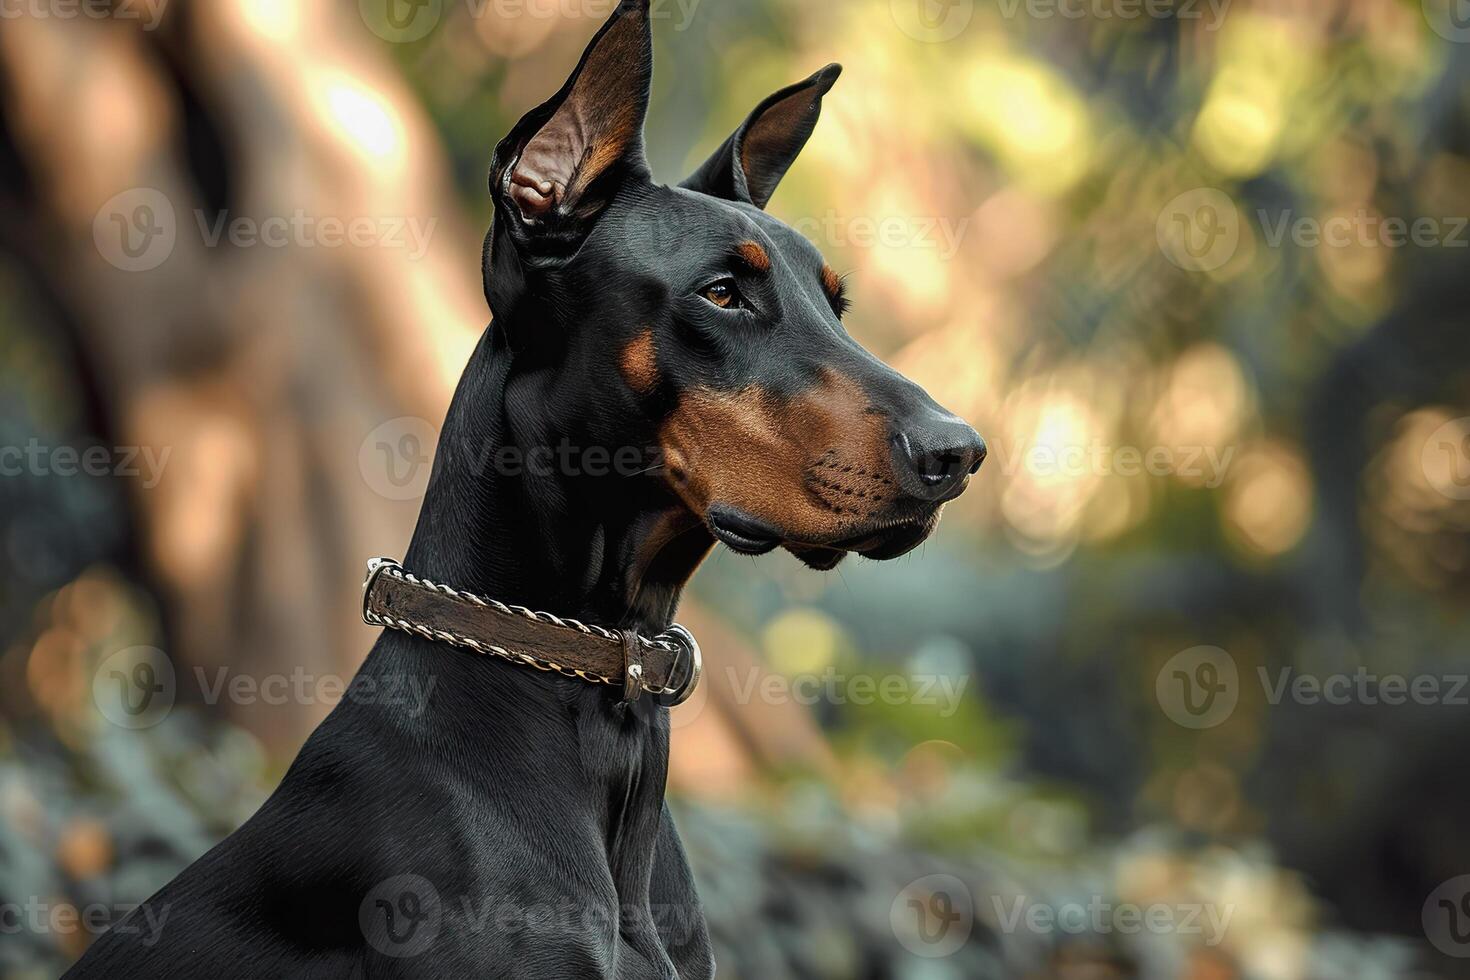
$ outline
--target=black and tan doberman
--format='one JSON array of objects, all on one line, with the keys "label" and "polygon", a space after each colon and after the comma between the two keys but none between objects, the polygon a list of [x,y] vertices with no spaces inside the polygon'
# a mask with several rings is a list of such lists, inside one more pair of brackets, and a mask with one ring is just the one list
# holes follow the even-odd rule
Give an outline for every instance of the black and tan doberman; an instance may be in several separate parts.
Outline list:
[{"label": "black and tan doberman", "polygon": [[[664,800],[669,737],[667,694],[691,681],[668,630],[683,586],[717,542],[748,555],[784,547],[814,569],[831,569],[848,553],[891,559],[921,544],[985,458],[985,445],[972,429],[859,346],[843,329],[844,285],[809,241],[762,210],[809,137],[840,69],[833,65],[767,99],[695,174],[676,187],[653,182],[642,139],[653,67],[648,0],[623,0],[559,93],[524,117],[495,151],[490,180],[495,215],[482,262],[492,321],[471,359],[446,420],[417,529],[403,561],[369,598],[369,620],[387,626],[360,670],[361,690],[431,689],[425,710],[411,716],[383,699],[348,695],[318,728],[262,810],[147,902],[160,931],[116,927],[99,938],[68,976],[107,978],[347,977],[704,978],[714,973],[711,945],[689,868]],[[609,656],[647,660],[643,699],[629,671],[597,669]],[[575,618],[588,627],[501,606],[500,602]]]}]

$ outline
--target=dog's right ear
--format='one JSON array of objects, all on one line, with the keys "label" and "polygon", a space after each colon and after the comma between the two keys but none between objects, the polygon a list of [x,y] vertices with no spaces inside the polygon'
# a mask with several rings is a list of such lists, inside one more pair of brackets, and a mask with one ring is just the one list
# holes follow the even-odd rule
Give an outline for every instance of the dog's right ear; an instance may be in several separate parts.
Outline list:
[{"label": "dog's right ear", "polygon": [[590,43],[577,67],[557,95],[527,114],[496,148],[489,183],[495,205],[495,223],[502,226],[527,266],[551,265],[575,253],[624,180],[649,177],[643,137],[652,78],[652,46],[649,0],[624,0]]}]

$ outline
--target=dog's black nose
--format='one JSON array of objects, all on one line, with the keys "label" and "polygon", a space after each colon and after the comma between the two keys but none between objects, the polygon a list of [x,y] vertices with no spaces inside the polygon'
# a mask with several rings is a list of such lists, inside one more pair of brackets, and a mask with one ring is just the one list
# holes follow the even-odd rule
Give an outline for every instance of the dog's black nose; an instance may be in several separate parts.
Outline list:
[{"label": "dog's black nose", "polygon": [[893,444],[895,468],[900,472],[900,484],[914,497],[941,502],[957,497],[964,488],[968,477],[978,471],[988,452],[986,443],[972,427],[953,417],[934,419],[906,426],[893,436]]}]

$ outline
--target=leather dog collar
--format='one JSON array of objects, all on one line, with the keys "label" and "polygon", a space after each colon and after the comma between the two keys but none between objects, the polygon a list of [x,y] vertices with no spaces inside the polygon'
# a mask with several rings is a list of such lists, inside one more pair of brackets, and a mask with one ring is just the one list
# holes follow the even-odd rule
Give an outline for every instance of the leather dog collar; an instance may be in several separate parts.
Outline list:
[{"label": "leather dog collar", "polygon": [[703,666],[700,649],[690,631],[676,624],[652,640],[626,630],[617,631],[511,605],[418,578],[391,558],[375,558],[369,562],[363,597],[363,619],[367,624],[407,632],[538,669],[621,689],[623,703],[633,702],[646,692],[658,703],[671,708],[687,700],[698,684]]}]

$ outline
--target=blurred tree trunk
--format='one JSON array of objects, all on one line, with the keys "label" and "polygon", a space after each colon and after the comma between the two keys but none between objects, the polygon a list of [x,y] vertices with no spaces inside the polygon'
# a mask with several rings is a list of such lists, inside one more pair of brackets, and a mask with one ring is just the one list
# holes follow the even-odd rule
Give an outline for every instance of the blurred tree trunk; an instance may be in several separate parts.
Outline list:
[{"label": "blurred tree trunk", "polygon": [[[474,287],[475,237],[455,222],[432,139],[386,65],[341,41],[357,37],[324,3],[283,4],[274,23],[252,21],[246,4],[180,4],[153,33],[133,22],[26,17],[8,21],[0,37],[10,135],[33,192],[28,208],[8,208],[7,237],[19,241],[73,327],[112,438],[150,453],[161,469],[133,483],[146,563],[165,605],[171,653],[182,668],[249,665],[251,674],[342,673],[354,667],[370,636],[354,619],[357,570],[370,553],[400,553],[411,531],[416,505],[365,491],[358,450],[370,429],[395,417],[442,418],[452,373],[483,325],[483,303]],[[397,219],[437,222],[428,250],[418,262],[394,246],[329,246],[311,230],[281,248],[210,240],[219,217],[290,220],[297,216],[388,224]],[[233,712],[279,749],[299,742],[328,706],[308,704],[303,711]]]}]

